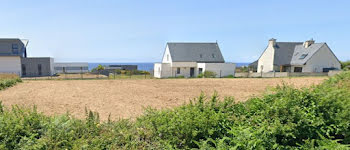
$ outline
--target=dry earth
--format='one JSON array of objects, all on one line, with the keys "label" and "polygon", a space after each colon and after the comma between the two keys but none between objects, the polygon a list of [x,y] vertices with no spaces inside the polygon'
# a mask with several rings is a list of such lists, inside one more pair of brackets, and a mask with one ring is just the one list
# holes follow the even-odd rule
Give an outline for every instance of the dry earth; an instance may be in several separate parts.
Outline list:
[{"label": "dry earth", "polygon": [[227,79],[159,79],[137,80],[35,80],[26,80],[22,83],[20,83],[13,87],[0,91],[0,99],[8,108],[12,105],[17,104],[23,106],[29,106],[36,105],[39,111],[49,115],[56,114],[62,114],[68,112],[74,116],[80,118],[84,117],[85,107],[94,111],[99,112],[102,120],[106,120],[111,113],[112,119],[123,118],[133,118],[139,115],[144,111],[144,107],[148,106],[159,109],[162,108],[168,108],[180,105],[198,96],[202,91],[209,95],[213,94],[216,89],[220,97],[230,96],[234,96],[236,100],[242,101],[254,96],[259,96],[270,87],[275,87],[276,85],[284,83],[291,84],[298,88],[308,86],[322,82],[327,77],[305,77],[303,78],[257,78],[249,79],[245,78]]}]

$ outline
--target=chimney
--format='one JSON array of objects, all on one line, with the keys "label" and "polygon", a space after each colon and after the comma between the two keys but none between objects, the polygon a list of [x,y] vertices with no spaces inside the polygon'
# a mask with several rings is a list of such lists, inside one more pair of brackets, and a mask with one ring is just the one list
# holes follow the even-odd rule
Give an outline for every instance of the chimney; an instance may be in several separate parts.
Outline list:
[{"label": "chimney", "polygon": [[276,43],[276,39],[272,38],[269,40],[269,46],[275,46]]},{"label": "chimney", "polygon": [[316,42],[312,39],[310,40],[308,40],[304,42],[304,47],[307,48]]}]

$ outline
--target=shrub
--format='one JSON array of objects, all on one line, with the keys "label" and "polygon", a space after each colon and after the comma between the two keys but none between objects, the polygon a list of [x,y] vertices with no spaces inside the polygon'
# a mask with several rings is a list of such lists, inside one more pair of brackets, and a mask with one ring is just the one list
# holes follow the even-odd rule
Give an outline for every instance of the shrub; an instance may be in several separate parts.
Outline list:
[{"label": "shrub", "polygon": [[204,78],[202,77],[209,78],[215,78],[216,77],[216,73],[211,71],[204,71],[204,72],[198,75],[197,77],[200,78]]},{"label": "shrub", "polygon": [[229,76],[225,76],[222,78],[235,78],[234,75],[227,75]]},{"label": "shrub", "polygon": [[194,148],[203,149],[349,149],[350,139],[350,72],[346,72],[335,76],[321,84],[310,88],[298,89],[284,85],[275,88],[274,94],[267,94],[262,97],[252,98],[245,102],[235,103],[233,98],[220,99],[216,93],[212,97],[208,98],[203,94],[189,103],[172,109],[157,110],[148,108],[144,114],[133,121],[127,120],[100,122],[98,114],[87,110],[85,119],[76,119],[68,115],[54,116],[46,116],[37,112],[35,106],[32,110],[14,106],[9,111],[0,104],[0,149],[190,149]]},{"label": "shrub", "polygon": [[10,87],[14,85],[18,82],[22,82],[23,81],[19,78],[15,78],[13,79],[0,79],[0,90],[2,90],[6,88]]},{"label": "shrub", "polygon": [[341,68],[344,69],[348,69],[345,67],[350,66],[350,61],[342,61],[341,64]]}]

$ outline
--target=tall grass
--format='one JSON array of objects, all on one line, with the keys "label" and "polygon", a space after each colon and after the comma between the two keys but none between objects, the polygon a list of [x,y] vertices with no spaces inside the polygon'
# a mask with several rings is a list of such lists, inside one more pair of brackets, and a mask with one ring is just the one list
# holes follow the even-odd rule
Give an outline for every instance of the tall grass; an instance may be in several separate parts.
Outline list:
[{"label": "tall grass", "polygon": [[0,90],[2,90],[6,88],[10,87],[14,85],[18,82],[22,82],[23,81],[19,78],[0,78]]},{"label": "tall grass", "polygon": [[235,103],[232,97],[220,99],[216,93],[210,97],[201,95],[190,103],[172,109],[160,110],[148,108],[145,113],[134,121],[124,120],[100,122],[97,113],[86,111],[86,119],[76,119],[68,115],[54,116],[46,116],[37,112],[35,107],[31,109],[21,108],[14,106],[10,109],[0,106],[0,149],[189,149],[193,148],[206,149],[349,149],[350,139],[350,73],[346,72],[331,78],[320,85],[309,88],[297,89],[287,86],[276,87],[274,94],[268,94],[260,98],[253,98],[245,102]]}]

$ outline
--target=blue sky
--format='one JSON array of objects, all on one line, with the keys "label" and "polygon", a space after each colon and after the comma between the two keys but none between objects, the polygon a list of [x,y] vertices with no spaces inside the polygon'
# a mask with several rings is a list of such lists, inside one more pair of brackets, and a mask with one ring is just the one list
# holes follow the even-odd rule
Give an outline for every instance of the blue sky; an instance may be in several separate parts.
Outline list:
[{"label": "blue sky", "polygon": [[116,62],[160,62],[166,42],[213,42],[218,41],[226,62],[251,62],[258,58],[267,45],[268,39],[275,38],[279,41],[304,41],[312,38],[317,42],[326,42],[331,48],[340,60],[350,60],[350,1],[346,0],[342,1],[311,0],[307,1],[283,1],[279,0],[247,1],[182,0],[171,1],[163,0],[126,1],[108,0],[58,0],[54,1],[40,0],[2,0],[0,7],[0,38],[22,38],[29,39],[28,56],[49,56],[54,57],[56,61]]}]

